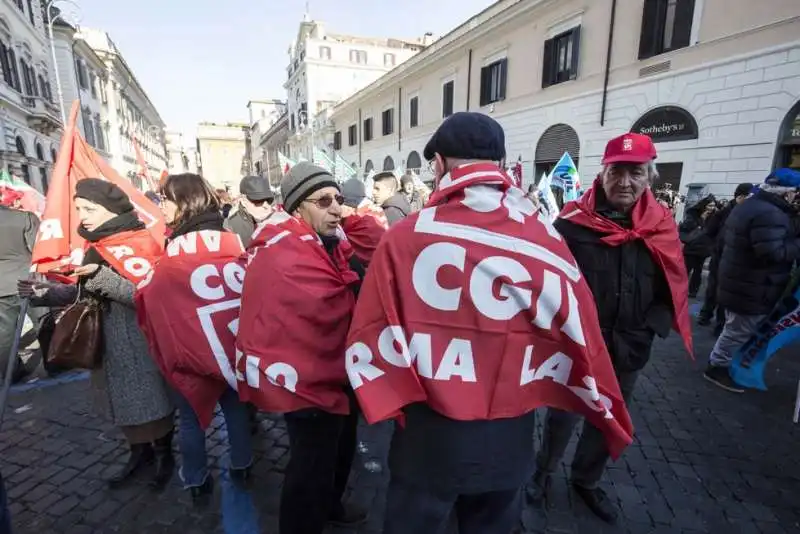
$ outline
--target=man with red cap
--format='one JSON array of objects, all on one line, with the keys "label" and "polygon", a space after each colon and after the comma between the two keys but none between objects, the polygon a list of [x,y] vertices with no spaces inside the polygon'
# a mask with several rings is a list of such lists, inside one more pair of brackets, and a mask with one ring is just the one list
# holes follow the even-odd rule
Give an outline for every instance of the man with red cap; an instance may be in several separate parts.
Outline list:
[{"label": "man with red cap", "polygon": [[[649,359],[654,336],[667,337],[672,325],[680,334],[691,354],[691,333],[688,312],[688,283],[676,225],[670,212],[657,201],[650,188],[658,176],[654,163],[656,151],[651,138],[643,134],[628,133],[608,141],[602,162],[603,169],[591,187],[579,200],[567,203],[554,225],[566,241],[594,295],[602,334],[611,357],[624,400],[628,402],[631,397],[638,375]],[[593,512],[603,520],[613,523],[618,515],[615,505],[598,485],[609,457],[605,441],[600,431],[590,424],[585,424],[572,462],[571,481],[576,492]],[[574,414],[549,408],[545,424],[542,446],[537,457],[537,469],[527,493],[534,503],[547,499],[551,475],[559,464],[579,418]]]}]

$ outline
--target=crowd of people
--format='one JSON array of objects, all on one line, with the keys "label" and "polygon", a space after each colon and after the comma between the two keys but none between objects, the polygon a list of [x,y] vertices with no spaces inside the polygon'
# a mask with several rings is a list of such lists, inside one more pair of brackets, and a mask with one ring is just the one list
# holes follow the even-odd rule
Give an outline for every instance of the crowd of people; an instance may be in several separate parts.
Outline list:
[{"label": "crowd of people", "polygon": [[[169,232],[162,243],[142,223],[130,198],[115,184],[95,177],[79,180],[72,196],[86,250],[74,284],[27,278],[38,221],[23,211],[0,207],[4,231],[0,252],[3,281],[21,279],[17,285],[0,285],[2,340],[8,342],[23,297],[35,307],[61,308],[81,299],[94,299],[102,307],[102,363],[92,370],[93,392],[129,444],[128,459],[108,482],[116,489],[151,465],[151,487],[160,491],[176,471],[172,445],[176,413],[181,482],[199,506],[213,493],[214,483],[208,467],[205,432],[219,406],[228,431],[230,480],[250,485],[256,412],[283,413],[292,452],[281,491],[280,534],[321,534],[328,524],[356,527],[369,513],[343,501],[357,445],[358,422],[396,421],[389,456],[390,477],[383,533],[443,533],[454,517],[460,533],[508,533],[517,528],[524,498],[540,506],[549,499],[550,480],[579,421],[586,420],[572,461],[571,482],[576,493],[602,521],[616,522],[617,507],[599,486],[606,464],[632,442],[633,429],[626,405],[649,358],[654,339],[675,330],[692,353],[689,299],[699,292],[704,261],[711,256],[708,296],[701,318],[703,324],[724,313],[725,319],[705,377],[733,391],[735,385],[725,373],[731,354],[776,302],[800,253],[792,202],[800,184],[800,175],[787,170],[774,173],[751,195],[752,184],[738,186],[734,200],[720,210],[712,197],[689,208],[679,230],[672,213],[649,187],[657,180],[655,145],[648,136],[629,132],[608,141],[597,178],[578,200],[567,203],[554,223],[505,171],[505,139],[502,127],[487,115],[463,112],[445,119],[423,150],[436,179],[433,193],[419,187],[413,174],[376,173],[372,192],[356,177],[341,184],[329,171],[307,162],[298,163],[283,177],[278,195],[264,178],[249,175],[241,181],[238,200],[224,199],[204,178],[193,174],[169,175],[152,198],[160,207]],[[547,407],[542,443],[534,443],[534,412]]]}]

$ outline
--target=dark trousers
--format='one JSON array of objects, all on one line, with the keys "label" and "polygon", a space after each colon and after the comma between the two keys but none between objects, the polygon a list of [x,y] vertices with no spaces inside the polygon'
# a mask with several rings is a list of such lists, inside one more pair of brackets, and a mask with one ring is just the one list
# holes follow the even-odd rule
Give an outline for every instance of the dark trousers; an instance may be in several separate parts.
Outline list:
[{"label": "dark trousers", "polygon": [[689,279],[688,292],[690,296],[696,296],[702,283],[702,274],[705,258],[700,256],[685,256],[685,263]]},{"label": "dark trousers", "polygon": [[411,485],[393,476],[389,485],[383,530],[383,534],[442,534],[447,531],[451,514],[454,514],[457,521],[459,534],[509,534],[518,523],[522,509],[521,488],[511,490],[472,494],[440,493]]},{"label": "dark trousers", "polygon": [[0,476],[0,534],[11,534],[11,520],[5,486],[1,474]]},{"label": "dark trousers", "polygon": [[716,310],[716,323],[723,324],[725,320],[724,308],[718,306],[717,299],[718,275],[719,256],[715,255],[711,257],[709,265],[709,272],[707,280],[707,284],[704,303],[699,315],[702,318],[710,320],[714,318]]},{"label": "dark trousers", "polygon": [[[591,489],[596,488],[602,476],[610,456],[602,432],[589,423],[584,423],[571,468],[571,479],[574,484]],[[549,474],[555,472],[563,456],[576,425],[581,418],[579,415],[554,409],[548,409],[543,433],[542,446],[537,457],[537,470]],[[639,371],[616,372],[623,398],[627,404],[633,392]]]},{"label": "dark trousers", "polygon": [[279,526],[279,534],[321,534],[328,520],[342,503],[355,453],[359,412],[351,408],[351,414],[346,416],[330,414],[317,409],[284,414],[290,441],[290,459],[287,466],[281,496]]}]

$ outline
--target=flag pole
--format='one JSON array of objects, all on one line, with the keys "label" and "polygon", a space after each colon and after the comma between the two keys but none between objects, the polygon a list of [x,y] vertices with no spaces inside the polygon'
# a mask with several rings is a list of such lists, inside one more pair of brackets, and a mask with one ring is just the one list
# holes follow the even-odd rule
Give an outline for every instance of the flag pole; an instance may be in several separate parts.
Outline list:
[{"label": "flag pole", "polygon": [[0,394],[0,428],[4,418],[7,401],[17,361],[17,355],[19,348],[21,336],[29,306],[29,298],[24,298],[21,303],[20,311],[17,319],[16,328],[10,353],[3,384]]}]

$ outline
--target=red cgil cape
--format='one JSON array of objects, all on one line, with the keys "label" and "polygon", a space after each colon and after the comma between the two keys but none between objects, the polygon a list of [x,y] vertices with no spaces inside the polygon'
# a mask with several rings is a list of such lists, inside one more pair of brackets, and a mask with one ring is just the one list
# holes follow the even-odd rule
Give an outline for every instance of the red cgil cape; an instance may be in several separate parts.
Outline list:
[{"label": "red cgil cape", "polygon": [[559,217],[572,223],[580,225],[606,235],[601,240],[611,246],[618,246],[631,240],[642,239],[664,274],[670,289],[674,312],[673,327],[680,335],[689,354],[693,357],[693,349],[691,325],[688,307],[688,279],[677,228],[671,212],[658,203],[650,189],[646,190],[631,211],[632,229],[626,229],[596,213],[596,189],[601,186],[597,179],[588,191],[579,200],[568,202],[563,208]]}]

